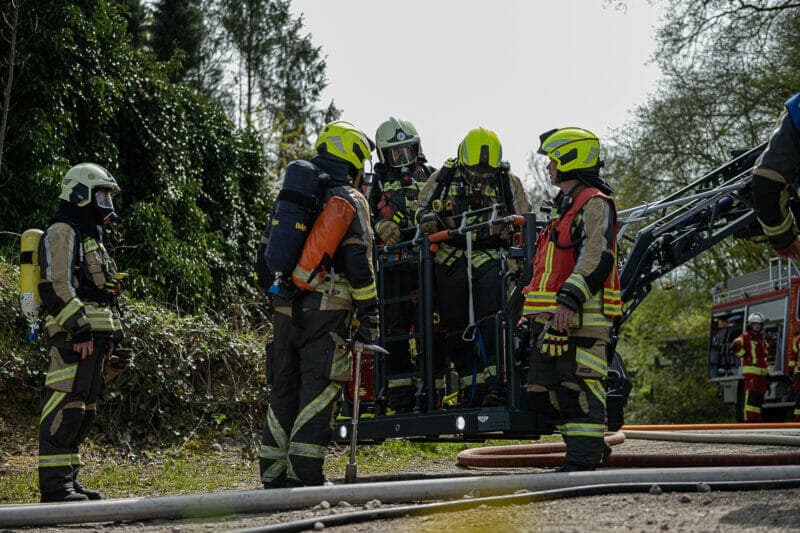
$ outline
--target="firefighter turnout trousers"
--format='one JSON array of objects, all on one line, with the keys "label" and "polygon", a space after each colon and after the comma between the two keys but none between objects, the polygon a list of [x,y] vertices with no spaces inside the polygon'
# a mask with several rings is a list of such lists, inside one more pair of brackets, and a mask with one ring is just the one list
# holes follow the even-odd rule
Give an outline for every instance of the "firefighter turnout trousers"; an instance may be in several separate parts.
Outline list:
[{"label": "firefighter turnout trousers", "polygon": [[63,334],[49,340],[50,364],[45,383],[46,397],[40,420],[38,473],[42,501],[57,500],[76,489],[74,484],[80,465],[80,445],[87,435],[96,416],[96,404],[101,388],[105,355],[108,349],[108,339],[95,337],[93,354],[84,359],[72,349],[72,341],[66,341]]},{"label": "firefighter turnout trousers", "polygon": [[326,448],[331,439],[333,411],[336,399],[340,396],[342,383],[350,379],[351,359],[345,342],[352,315],[350,310],[326,310],[304,309],[300,321],[280,312],[275,312],[273,323],[273,343],[267,354],[267,379],[271,386],[270,403],[259,456],[261,479],[266,489],[288,485],[322,485],[324,481],[323,466]]},{"label": "firefighter turnout trousers", "polygon": [[[743,378],[745,394],[744,403],[744,417],[746,422],[760,422],[761,420],[764,395],[767,389],[766,375],[759,374],[744,373]],[[763,372],[766,374],[766,368]]]},{"label": "firefighter turnout trousers", "polygon": [[[494,324],[495,315],[502,307],[503,289],[500,279],[501,261],[497,259],[488,259],[481,264],[472,268],[472,288],[473,302],[469,301],[469,283],[465,256],[461,256],[451,264],[436,264],[435,268],[440,326],[446,330],[445,348],[459,377],[459,388],[461,392],[461,403],[481,403],[483,396],[496,388],[497,365],[495,349],[496,331]],[[473,343],[462,340],[462,336],[469,322],[469,307],[473,304],[475,320],[478,326]],[[440,362],[436,367],[445,367]]]},{"label": "firefighter turnout trousers", "polygon": [[[606,340],[570,335],[567,351],[560,356],[552,357],[533,346],[530,353],[527,390],[530,409],[542,414],[560,429],[567,448],[565,464],[590,467],[598,465],[603,461],[604,447],[606,391],[602,380],[607,376]],[[534,344],[541,331],[541,324],[531,330]]]}]

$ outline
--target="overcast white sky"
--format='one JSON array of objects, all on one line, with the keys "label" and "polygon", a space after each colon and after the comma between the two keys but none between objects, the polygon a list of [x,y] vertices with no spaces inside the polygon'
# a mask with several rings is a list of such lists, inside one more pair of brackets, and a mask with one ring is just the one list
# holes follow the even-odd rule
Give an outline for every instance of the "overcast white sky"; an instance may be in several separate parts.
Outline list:
[{"label": "overcast white sky", "polygon": [[322,96],[324,105],[332,99],[343,111],[342,118],[350,121],[373,137],[378,125],[390,116],[412,121],[421,134],[425,154],[435,167],[456,153],[457,146],[470,129],[480,126],[496,131],[502,143],[505,157],[521,178],[526,172],[528,154],[538,146],[538,134],[551,128],[574,125],[590,129],[603,139],[611,130],[625,124],[633,107],[646,100],[661,72],[648,61],[654,49],[654,33],[663,8],[642,0],[629,0],[625,12],[605,7],[603,0],[347,0],[335,2],[319,0],[292,0],[292,10],[304,13],[305,27],[327,58],[328,85]]}]

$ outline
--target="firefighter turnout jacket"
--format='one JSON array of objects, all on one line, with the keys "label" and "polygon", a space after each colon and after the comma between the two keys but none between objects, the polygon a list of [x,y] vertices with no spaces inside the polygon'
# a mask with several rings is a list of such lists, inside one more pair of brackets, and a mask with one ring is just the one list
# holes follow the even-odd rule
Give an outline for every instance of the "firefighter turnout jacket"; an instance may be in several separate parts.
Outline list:
[{"label": "firefighter turnout jacket", "polygon": [[580,329],[582,336],[607,339],[613,319],[621,315],[622,307],[616,257],[616,216],[612,199],[595,188],[581,186],[577,192],[560,201],[565,210],[540,231],[533,267],[533,278],[525,289],[524,315],[531,316],[554,313],[558,304],[562,303],[575,311],[570,329]]},{"label": "firefighter turnout jacket", "polygon": [[[523,214],[530,211],[530,203],[520,179],[510,171],[498,171],[494,178],[483,181],[478,181],[469,177],[463,166],[450,167],[446,166],[432,174],[419,193],[416,215],[417,223],[425,212],[435,211],[446,228],[457,228],[460,222],[459,215],[500,204],[504,211],[497,215]],[[476,269],[491,259],[499,260],[501,253],[510,245],[511,227],[498,225],[490,228],[472,232],[473,246],[472,266]],[[439,251],[435,257],[436,263],[448,266],[464,255],[466,246],[465,236],[456,236],[450,240],[439,244]],[[467,220],[469,224],[478,223],[489,219],[491,213],[485,212]]]},{"label": "firefighter turnout jacket", "polygon": [[791,185],[800,179],[800,93],[797,93],[786,102],[786,106],[766,149],[757,160],[753,174],[753,197],[759,223],[774,249],[779,250],[788,246],[797,238],[798,232],[794,218],[789,208],[789,201],[794,193]]},{"label": "firefighter turnout jacket", "polygon": [[[45,324],[50,361],[45,383],[47,398],[40,417],[39,452],[39,479],[42,501],[58,501],[76,492],[86,494],[75,479],[80,465],[79,446],[88,433],[96,414],[96,403],[101,387],[104,362],[111,343],[119,344],[123,337],[123,330],[118,316],[112,307],[117,291],[116,267],[103,244],[98,231],[84,232],[75,222],[57,212],[41,239],[38,252],[40,271],[39,291],[46,314]],[[73,348],[74,344],[93,340],[93,354],[83,358]]]}]

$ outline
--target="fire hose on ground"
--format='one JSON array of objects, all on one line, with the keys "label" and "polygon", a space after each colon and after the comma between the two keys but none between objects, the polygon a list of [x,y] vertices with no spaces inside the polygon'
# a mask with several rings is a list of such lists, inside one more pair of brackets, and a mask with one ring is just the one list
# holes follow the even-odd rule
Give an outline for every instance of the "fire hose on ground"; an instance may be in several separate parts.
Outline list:
[{"label": "fire hose on ground", "polygon": [[[790,446],[800,447],[800,436],[760,433],[765,430],[800,430],[800,424],[788,423],[784,424],[731,424],[624,426],[621,431],[606,436],[606,441],[611,447],[620,444],[627,438],[687,442]],[[645,467],[658,468],[704,466],[752,466],[800,464],[800,453],[782,453],[778,454],[699,454],[669,455],[647,454],[612,454],[604,460],[603,466],[616,467]],[[519,467],[557,467],[563,464],[565,448],[564,442],[488,447],[464,450],[458,454],[458,462],[461,466],[498,468]],[[723,433],[688,433],[697,430],[716,431],[726,431]],[[729,433],[730,430],[743,430],[748,432]],[[751,430],[761,431],[754,434]]]},{"label": "fire hose on ground", "polygon": [[122,521],[216,517],[247,513],[270,513],[309,508],[325,500],[331,502],[345,501],[358,506],[378,497],[383,504],[449,500],[463,500],[465,496],[480,497],[503,495],[524,497],[513,493],[520,491],[538,492],[601,485],[608,488],[590,490],[611,491],[610,486],[619,485],[617,490],[634,489],[640,491],[653,485],[666,486],[671,483],[694,485],[705,484],[712,488],[721,483],[733,490],[743,490],[760,482],[759,488],[770,486],[790,487],[800,485],[800,466],[765,466],[761,467],[641,469],[627,469],[586,472],[481,476],[425,480],[415,480],[284,489],[236,491],[170,496],[104,500],[75,503],[0,505],[0,527],[7,528]]}]

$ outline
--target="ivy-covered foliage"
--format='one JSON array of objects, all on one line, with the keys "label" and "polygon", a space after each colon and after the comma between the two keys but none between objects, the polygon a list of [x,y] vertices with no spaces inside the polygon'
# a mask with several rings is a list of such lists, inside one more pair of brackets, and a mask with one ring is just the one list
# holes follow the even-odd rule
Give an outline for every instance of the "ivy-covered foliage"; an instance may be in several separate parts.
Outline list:
[{"label": "ivy-covered foliage", "polygon": [[[11,107],[0,185],[0,230],[20,232],[28,227],[44,227],[56,205],[61,177],[71,165],[88,160],[108,167],[123,189],[116,206],[122,218],[110,240],[120,265],[130,273],[135,296],[166,302],[191,313],[205,306],[218,309],[255,298],[250,272],[256,243],[270,205],[271,167],[257,132],[237,130],[219,106],[188,87],[170,82],[170,71],[178,66],[157,61],[151,52],[134,50],[126,33],[122,5],[104,0],[24,2],[19,25],[18,60],[11,96]],[[7,43],[1,43],[0,56],[7,51]]]},{"label": "ivy-covered foliage", "polygon": [[[246,428],[259,428],[263,423],[268,396],[263,366],[265,337],[228,330],[219,318],[203,314],[182,317],[164,308],[130,300],[123,308],[127,332],[124,344],[134,353],[134,366],[109,383],[101,396],[98,407],[103,428],[115,438],[159,441],[185,435],[203,424],[212,427],[224,423]],[[44,376],[49,362],[43,340],[32,342],[25,340],[27,325],[19,309],[16,288],[18,269],[0,257],[0,406],[15,406],[14,418],[36,420],[44,398]]]}]

